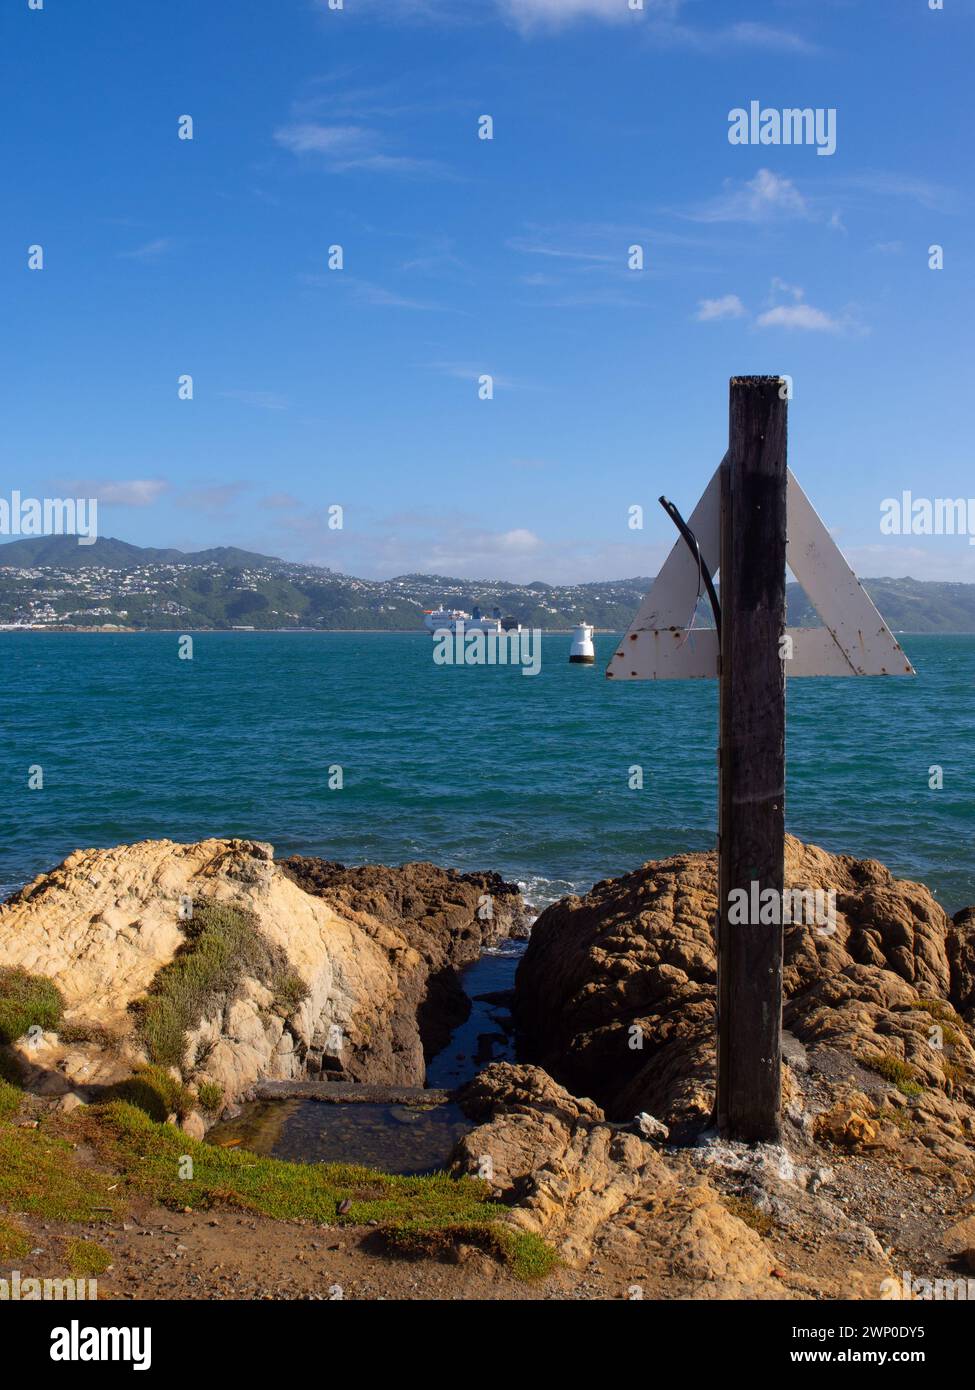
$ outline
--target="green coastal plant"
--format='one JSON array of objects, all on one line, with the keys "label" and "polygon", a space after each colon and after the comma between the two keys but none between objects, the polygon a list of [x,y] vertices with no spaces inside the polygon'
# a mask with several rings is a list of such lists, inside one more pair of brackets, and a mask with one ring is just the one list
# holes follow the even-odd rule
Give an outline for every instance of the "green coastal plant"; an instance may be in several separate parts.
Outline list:
[{"label": "green coastal plant", "polygon": [[153,1063],[177,1067],[187,1075],[187,1036],[204,1018],[233,997],[246,975],[263,982],[291,1013],[308,991],[290,965],[284,952],[264,937],[253,914],[243,909],[209,900],[196,905],[192,918],[185,923],[187,941],[157,974],[145,998],[133,1005],[137,1018],[137,1030]]},{"label": "green coastal plant", "polygon": [[302,978],[291,968],[282,968],[275,973],[271,984],[274,1009],[286,1018],[293,1015],[308,995],[308,988]]},{"label": "green coastal plant", "polygon": [[[556,1253],[537,1235],[513,1230],[505,1221],[506,1207],[491,1198],[489,1186],[479,1179],[440,1173],[417,1177],[392,1175],[353,1165],[292,1163],[195,1140],[175,1126],[153,1120],[144,1108],[119,1099],[43,1119],[36,1129],[13,1123],[24,1093],[0,1080],[0,1258],[17,1258],[27,1234],[5,1214],[11,1211],[54,1222],[116,1221],[134,1199],[199,1211],[226,1206],[278,1219],[375,1226],[392,1251],[435,1254],[463,1243],[479,1247],[500,1260],[520,1279],[540,1279],[558,1264]],[[74,1272],[94,1275],[103,1272],[111,1258],[95,1241],[71,1238],[65,1255]],[[163,1090],[180,1085],[157,1068],[145,1068],[138,1078],[169,1106],[174,1098]],[[95,1167],[79,1160],[81,1149],[94,1155]],[[192,1162],[192,1177],[185,1177],[187,1156]]]},{"label": "green coastal plant", "polygon": [[0,1043],[9,1044],[24,1036],[32,1026],[38,1026],[46,1031],[55,1031],[61,1019],[64,1007],[63,997],[54,982],[45,976],[31,974],[19,967],[1,967],[0,972]]},{"label": "green coastal plant", "polygon": [[770,1214],[757,1206],[755,1202],[741,1196],[730,1195],[720,1198],[723,1204],[729,1212],[759,1234],[763,1236],[769,1235],[775,1228],[775,1222]]},{"label": "green coastal plant", "polygon": [[862,1059],[864,1065],[882,1076],[908,1097],[916,1097],[923,1093],[924,1087],[918,1079],[918,1075],[914,1067],[891,1052]]},{"label": "green coastal plant", "polygon": [[19,1109],[23,1098],[23,1092],[15,1085],[6,1079],[0,1079],[0,1120],[10,1119]]},{"label": "green coastal plant", "polygon": [[926,1012],[940,1022],[948,1021],[959,1024],[963,1022],[952,1006],[942,999],[930,998],[920,998],[917,1002],[917,1007]]},{"label": "green coastal plant", "polygon": [[224,1096],[223,1089],[217,1083],[205,1081],[200,1083],[197,1088],[197,1098],[201,1107],[210,1114],[218,1112],[222,1108]]},{"label": "green coastal plant", "polygon": [[62,1023],[58,1030],[59,1040],[64,1043],[88,1043],[105,1048],[112,1048],[119,1043],[119,1035],[100,1024],[88,1021],[77,1020],[69,1023]]},{"label": "green coastal plant", "polygon": [[481,1250],[507,1265],[519,1279],[531,1281],[546,1277],[561,1263],[554,1249],[533,1233],[518,1231],[496,1219],[488,1221],[457,1221],[435,1226],[411,1220],[389,1222],[382,1225],[381,1234],[388,1250],[410,1257],[421,1255],[439,1257],[459,1245],[469,1245]]},{"label": "green coastal plant", "polygon": [[0,1211],[20,1213],[46,1220],[88,1222],[116,1215],[123,1207],[115,1178],[109,1173],[82,1166],[76,1155],[74,1145],[51,1131],[45,1122],[35,1129],[10,1122],[20,1103],[22,1094],[0,1082]]},{"label": "green coastal plant", "polygon": [[964,1025],[964,1021],[951,1006],[942,1000],[934,998],[923,998],[918,1000],[917,1007],[926,1012],[941,1026],[941,1039],[944,1045],[953,1046],[963,1040],[963,1035],[960,1030]]},{"label": "green coastal plant", "polygon": [[17,1223],[0,1216],[0,1263],[9,1263],[21,1260],[27,1255],[31,1247],[31,1241],[28,1233]]},{"label": "green coastal plant", "polygon": [[194,1097],[191,1091],[161,1066],[145,1066],[138,1069],[131,1077],[108,1088],[105,1094],[105,1101],[122,1101],[137,1107],[157,1122],[165,1122],[168,1116],[174,1114],[181,1120],[194,1108]]},{"label": "green coastal plant", "polygon": [[112,1256],[105,1248],[96,1242],[79,1238],[75,1238],[68,1241],[65,1248],[65,1258],[72,1275],[80,1277],[95,1277],[102,1274],[112,1263]]},{"label": "green coastal plant", "polygon": [[[119,1188],[174,1208],[206,1211],[221,1204],[283,1220],[308,1220],[323,1224],[375,1225],[391,1249],[434,1252],[464,1242],[489,1250],[521,1278],[541,1278],[557,1263],[555,1253],[537,1236],[512,1230],[503,1220],[507,1208],[491,1199],[489,1186],[480,1179],[439,1174],[416,1177],[392,1175],[354,1165],[293,1163],[195,1140],[174,1126],[155,1122],[140,1108],[119,1101],[74,1112],[67,1122],[79,1140],[83,1139],[116,1174]],[[192,1160],[192,1178],[182,1176],[186,1156]]]}]

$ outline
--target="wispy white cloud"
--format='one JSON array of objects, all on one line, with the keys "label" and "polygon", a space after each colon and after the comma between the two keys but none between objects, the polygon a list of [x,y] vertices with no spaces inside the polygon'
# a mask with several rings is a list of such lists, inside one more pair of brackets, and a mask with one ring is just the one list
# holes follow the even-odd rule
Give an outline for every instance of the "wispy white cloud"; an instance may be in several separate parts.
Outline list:
[{"label": "wispy white cloud", "polygon": [[505,21],[525,33],[540,29],[559,29],[583,20],[595,20],[615,24],[645,20],[649,12],[666,16],[675,16],[680,6],[680,0],[643,0],[643,10],[632,10],[626,0],[496,0],[497,7]]},{"label": "wispy white cloud", "polygon": [[347,156],[362,150],[373,142],[372,133],[360,126],[348,125],[324,125],[307,122],[293,124],[279,128],[274,135],[276,142],[296,154],[316,153]]},{"label": "wispy white cloud", "polygon": [[[525,233],[506,239],[506,248],[539,261],[542,269],[521,272],[517,278],[523,286],[540,292],[537,298],[520,302],[541,309],[607,308],[632,310],[646,308],[653,281],[667,269],[664,258],[667,248],[679,247],[681,269],[688,269],[687,248],[711,250],[712,242],[706,235],[690,235],[661,230],[645,224],[572,223],[550,226],[529,226]],[[643,251],[643,267],[638,269],[634,254],[637,247]]]},{"label": "wispy white cloud", "polygon": [[599,251],[578,249],[541,243],[531,238],[523,237],[508,238],[506,245],[511,249],[522,253],[545,256],[556,259],[600,263],[620,263],[620,254],[615,255],[607,251]]},{"label": "wispy white cloud", "polygon": [[[523,528],[497,532],[481,529],[475,524],[460,525],[444,521],[424,535],[404,532],[400,527],[390,532],[377,530],[355,542],[362,548],[343,557],[343,568],[349,572],[387,578],[407,573],[429,573],[472,579],[498,579],[521,584],[537,580],[554,583],[578,583],[656,572],[669,550],[671,542],[596,543],[581,537],[552,537]],[[308,537],[311,544],[320,545],[323,532]],[[344,533],[323,533],[330,539]]]},{"label": "wispy white cloud", "polygon": [[[827,333],[841,335],[862,336],[866,331],[855,311],[848,309],[839,314],[833,314],[807,303],[803,288],[774,276],[765,309],[750,319],[753,328]],[[750,318],[749,311],[738,295],[729,294],[718,298],[700,300],[693,318],[700,322],[711,322],[720,320]]]},{"label": "wispy white cloud", "polygon": [[353,291],[358,298],[367,303],[377,307],[393,308],[425,312],[443,311],[445,306],[417,299],[368,281],[357,280],[352,282]]},{"label": "wispy white cloud", "polygon": [[958,203],[957,193],[951,188],[933,181],[897,173],[870,171],[849,175],[837,180],[837,186],[848,191],[886,198],[907,199],[931,211],[950,212],[956,210]]},{"label": "wispy white cloud", "polygon": [[[772,282],[769,307],[757,316],[754,324],[759,328],[780,328],[792,331],[861,336],[867,332],[852,309],[836,314],[817,308],[806,301],[804,289],[775,277]],[[789,302],[779,302],[784,296]]]},{"label": "wispy white cloud", "polygon": [[170,485],[163,479],[136,479],[132,480],[84,480],[61,483],[58,488],[68,494],[76,496],[95,497],[100,503],[124,506],[141,507],[151,505]]},{"label": "wispy white cloud", "polygon": [[896,174],[869,173],[819,179],[813,191],[800,190],[794,180],[762,167],[752,179],[741,182],[726,180],[720,193],[714,198],[685,210],[674,210],[685,219],[704,224],[732,223],[753,224],[801,220],[818,223],[833,231],[846,232],[843,211],[836,205],[840,202],[854,208],[875,208],[880,203],[895,199],[910,200],[927,209],[947,213],[957,209],[957,198],[952,190],[929,181]]},{"label": "wispy white cloud", "polygon": [[809,331],[836,333],[843,332],[842,323],[826,312],[806,303],[801,302],[796,304],[775,306],[759,315],[756,321],[759,327],[779,327]]},{"label": "wispy white cloud", "polygon": [[360,170],[408,176],[451,177],[450,171],[440,161],[396,153],[386,147],[383,135],[378,131],[359,125],[326,124],[310,122],[300,122],[280,126],[274,133],[275,143],[299,157],[316,159],[332,173]]},{"label": "wispy white cloud", "polygon": [[699,302],[695,317],[699,321],[705,322],[721,319],[745,317],[746,312],[745,307],[738,295],[734,294],[729,294],[715,299],[704,299]]},{"label": "wispy white cloud", "polygon": [[787,219],[804,219],[811,215],[809,204],[793,181],[766,168],[761,168],[754,178],[742,184],[729,180],[725,182],[724,190],[718,197],[682,215],[693,221],[707,223],[733,222],[756,223]]},{"label": "wispy white cloud", "polygon": [[[380,15],[385,22],[392,20],[462,25],[484,24],[499,19],[527,39],[555,34],[586,23],[638,29],[650,43],[660,46],[689,49],[707,55],[746,49],[810,55],[820,51],[816,44],[793,30],[758,21],[739,21],[728,24],[691,24],[683,21],[687,0],[643,0],[639,8],[632,8],[628,0],[495,0],[473,6],[468,0],[356,0],[356,9],[361,13]],[[328,0],[317,0],[324,11]]]},{"label": "wispy white cloud", "polygon": [[303,274],[299,278],[302,283],[324,289],[344,289],[359,301],[379,308],[391,308],[424,312],[462,312],[452,307],[418,299],[369,281],[352,276],[345,271],[324,273]]},{"label": "wispy white cloud", "polygon": [[718,42],[726,41],[729,45],[801,54],[810,54],[818,52],[818,46],[796,32],[760,22],[740,21],[717,31]]},{"label": "wispy white cloud", "polygon": [[171,248],[172,242],[167,238],[157,238],[131,250],[117,252],[119,258],[146,260],[153,260],[163,255]]},{"label": "wispy white cloud", "polygon": [[435,361],[425,364],[429,369],[446,376],[477,384],[482,376],[489,375],[492,379],[495,388],[510,389],[523,389],[523,383],[517,382],[509,376],[492,371],[489,365],[447,361]]}]

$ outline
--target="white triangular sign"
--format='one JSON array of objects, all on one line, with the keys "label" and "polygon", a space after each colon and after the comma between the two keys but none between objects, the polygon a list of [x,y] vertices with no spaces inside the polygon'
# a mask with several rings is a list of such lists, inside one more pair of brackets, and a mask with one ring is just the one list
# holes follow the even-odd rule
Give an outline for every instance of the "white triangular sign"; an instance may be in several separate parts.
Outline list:
[{"label": "white triangular sign", "polygon": [[[787,628],[792,647],[784,662],[787,676],[914,675],[913,667],[835,543],[790,469],[787,482],[787,564],[825,625],[820,628]],[[616,679],[682,679],[718,676],[718,641],[714,628],[691,628],[699,596],[698,566],[686,543],[677,540],[607,668],[606,676]],[[703,563],[712,576],[717,572],[720,552],[720,465],[687,522],[699,544]]]}]

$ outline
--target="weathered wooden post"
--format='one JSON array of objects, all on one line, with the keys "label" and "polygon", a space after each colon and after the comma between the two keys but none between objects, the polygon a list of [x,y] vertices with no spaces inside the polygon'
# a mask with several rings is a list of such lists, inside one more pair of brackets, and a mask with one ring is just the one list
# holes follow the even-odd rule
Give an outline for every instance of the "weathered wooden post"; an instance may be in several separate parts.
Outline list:
[{"label": "weathered wooden post", "polygon": [[[785,676],[912,676],[914,670],[787,466],[787,384],[779,377],[738,377],[730,382],[730,447],[686,523],[672,503],[660,498],[680,535],[607,667],[607,677],[625,680],[720,678],[718,991],[716,1120],[724,1136],[753,1143],[779,1138],[784,897]],[[817,628],[785,629],[785,579],[787,562],[824,624]],[[697,606],[706,587],[715,607],[716,629],[696,626]],[[720,597],[714,594],[711,576],[720,569]],[[729,912],[732,893],[739,911]]]},{"label": "weathered wooden post", "polygon": [[[738,377],[730,382],[729,449],[721,468],[720,556],[720,728],[717,1095],[716,1114],[720,1133],[749,1143],[779,1138],[783,945],[781,908],[784,885],[785,683],[782,641],[786,625],[787,400],[783,382],[778,377]],[[753,908],[770,889],[780,909],[763,914],[774,919],[762,925]],[[729,921],[729,894],[749,904],[744,920]]]}]

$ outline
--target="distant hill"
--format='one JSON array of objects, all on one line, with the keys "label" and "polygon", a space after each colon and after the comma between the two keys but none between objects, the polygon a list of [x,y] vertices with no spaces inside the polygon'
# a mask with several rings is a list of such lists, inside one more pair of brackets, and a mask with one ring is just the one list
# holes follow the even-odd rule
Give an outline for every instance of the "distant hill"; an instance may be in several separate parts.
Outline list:
[{"label": "distant hill", "polygon": [[60,535],[25,538],[0,545],[0,566],[40,567],[53,566],[63,569],[77,569],[99,565],[109,568],[129,569],[148,564],[176,564],[242,566],[261,563],[273,565],[285,563],[272,558],[233,547],[220,547],[196,552],[142,547],[113,538],[99,537],[90,545],[80,545],[76,537]]},{"label": "distant hill", "polygon": [[[896,632],[910,632],[975,633],[975,584],[958,582],[922,581],[911,578],[888,578],[863,579],[863,585],[890,628]],[[817,615],[798,584],[793,583],[786,586],[790,623],[796,626],[820,626]]]},{"label": "distant hill", "polygon": [[[524,584],[413,573],[382,581],[356,579],[320,566],[298,564],[232,547],[219,547],[197,552],[139,547],[114,538],[100,538],[91,546],[79,546],[73,536],[25,538],[0,545],[0,623],[64,627],[119,626],[150,630],[251,627],[264,629],[387,630],[420,628],[424,610],[443,605],[489,612],[496,606],[528,627],[566,628],[584,620],[611,631],[625,630],[653,580],[644,576],[575,585],[551,585],[539,580]],[[894,631],[975,633],[975,585],[882,578],[865,581],[865,587]],[[789,621],[797,626],[818,626],[818,619],[798,585],[788,585]]]}]

